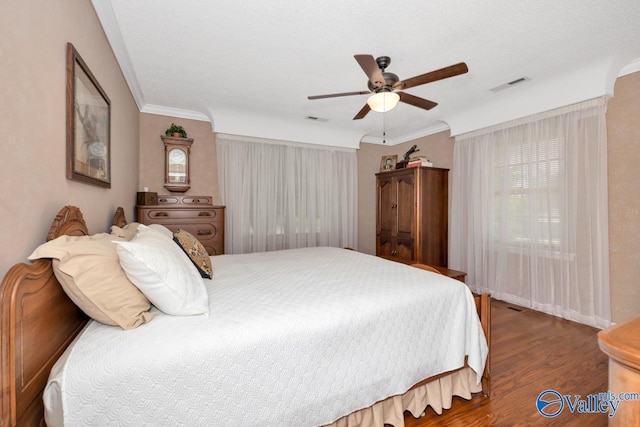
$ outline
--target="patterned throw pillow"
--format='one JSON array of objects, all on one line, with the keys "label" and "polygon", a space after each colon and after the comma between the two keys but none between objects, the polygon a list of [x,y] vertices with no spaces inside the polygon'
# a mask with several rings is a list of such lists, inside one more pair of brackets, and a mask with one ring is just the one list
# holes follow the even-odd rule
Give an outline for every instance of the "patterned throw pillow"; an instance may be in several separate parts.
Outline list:
[{"label": "patterned throw pillow", "polygon": [[212,267],[209,255],[203,245],[190,233],[184,230],[179,230],[173,234],[173,240],[181,247],[191,260],[196,267],[203,278],[212,278]]}]

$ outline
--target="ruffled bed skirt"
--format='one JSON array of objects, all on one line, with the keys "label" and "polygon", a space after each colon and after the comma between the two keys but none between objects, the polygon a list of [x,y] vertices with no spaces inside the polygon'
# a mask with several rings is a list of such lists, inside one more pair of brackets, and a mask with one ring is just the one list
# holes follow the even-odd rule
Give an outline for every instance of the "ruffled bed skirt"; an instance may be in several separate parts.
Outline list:
[{"label": "ruffled bed skirt", "polygon": [[476,384],[476,374],[469,366],[461,369],[423,384],[414,387],[402,395],[392,396],[369,407],[356,411],[337,420],[326,427],[383,427],[387,424],[397,427],[404,427],[404,412],[409,411],[416,419],[424,414],[428,405],[439,415],[443,410],[451,408],[453,396],[457,396],[470,400],[472,393],[482,392],[482,384]]}]

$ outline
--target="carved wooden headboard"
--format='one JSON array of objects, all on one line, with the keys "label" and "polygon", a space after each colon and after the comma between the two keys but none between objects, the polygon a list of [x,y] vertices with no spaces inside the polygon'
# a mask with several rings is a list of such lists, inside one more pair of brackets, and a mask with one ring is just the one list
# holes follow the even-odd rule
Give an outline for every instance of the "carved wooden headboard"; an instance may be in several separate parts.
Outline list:
[{"label": "carved wooden headboard", "polygon": [[[0,334],[1,348],[0,357],[1,365],[0,426],[43,426],[43,407],[42,394],[52,366],[87,322],[88,318],[67,296],[54,275],[51,260],[43,259],[30,264],[20,263],[9,269],[0,286]],[[88,236],[87,227],[79,207],[66,206],[55,216],[46,239],[51,240],[63,235]],[[120,224],[126,224],[123,211],[121,207],[114,217],[114,223],[117,217]]]},{"label": "carved wooden headboard", "polygon": [[117,208],[114,214],[113,221],[113,225],[120,227],[124,227],[127,223],[124,211],[125,210],[121,207],[117,207]]}]

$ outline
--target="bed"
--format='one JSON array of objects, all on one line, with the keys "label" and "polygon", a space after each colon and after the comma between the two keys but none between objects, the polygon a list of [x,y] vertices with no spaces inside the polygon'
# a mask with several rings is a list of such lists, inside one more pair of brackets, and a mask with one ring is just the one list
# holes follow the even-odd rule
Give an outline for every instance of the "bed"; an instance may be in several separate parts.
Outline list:
[{"label": "bed", "polygon": [[[488,294],[473,296],[460,282],[432,273],[344,249],[314,248],[273,253],[213,257],[214,278],[206,281],[210,299],[208,316],[170,316],[160,313],[148,323],[129,332],[91,320],[66,296],[52,270],[50,259],[12,266],[1,286],[2,376],[2,426],[43,424],[43,390],[47,387],[48,422],[77,424],[90,421],[103,425],[139,425],[160,419],[169,424],[212,425],[305,425],[364,426],[403,425],[403,412],[407,410],[417,417],[430,405],[437,413],[451,406],[452,395],[470,398],[471,394],[489,390],[488,348],[490,303]],[[409,320],[411,331],[402,331],[392,323],[398,312],[387,311],[388,302],[415,278],[425,282],[423,288],[447,289],[443,297],[425,311],[456,312],[455,318],[440,320],[441,336],[426,338],[415,320]],[[114,395],[100,402],[105,381],[104,373],[93,372],[86,360],[96,361],[93,365],[109,365],[109,359],[99,345],[117,346],[123,341],[138,343],[129,365],[149,366],[177,373],[156,384],[141,382],[134,391],[111,386]],[[89,235],[80,209],[67,206],[56,216],[47,237],[49,241],[63,235]],[[329,267],[330,278],[316,280],[330,290],[331,299],[322,299],[322,289],[317,284],[305,292],[315,296],[304,307],[297,296],[277,310],[278,302],[296,292],[296,285],[284,284],[284,275],[290,272],[302,283],[310,277],[317,277]],[[166,342],[154,348],[154,341],[168,340],[166,335],[156,339],[147,338],[151,331],[170,331],[182,349],[191,349],[182,360]],[[226,370],[214,365],[214,374],[202,371],[213,362],[194,357],[203,347],[214,353],[231,347],[232,353],[216,353]],[[219,328],[224,324],[237,327],[211,340],[195,333],[198,329]],[[104,413],[98,418],[84,418],[72,408],[93,404]],[[249,331],[263,323],[269,332],[235,340],[239,330]],[[352,282],[374,283],[364,290],[353,289],[338,280],[345,274]],[[413,294],[407,294],[399,311],[416,312]],[[367,270],[376,272],[378,279],[370,279],[352,268],[354,264],[366,265]],[[75,397],[55,398],[55,388],[78,390]],[[69,360],[82,360],[83,374],[70,374]],[[277,275],[258,286],[241,274],[260,278],[267,274]],[[436,342],[454,334],[460,338],[440,345],[418,342],[425,339]],[[127,224],[120,208],[113,217],[115,226]],[[274,292],[251,299],[260,287],[267,287]],[[392,335],[391,344],[381,344],[380,335]],[[372,301],[375,293],[384,298],[385,305]],[[329,325],[329,335],[315,326],[320,324]],[[396,279],[392,293],[384,282]],[[433,360],[415,361],[433,352]],[[276,358],[289,352],[296,357]],[[78,394],[95,402],[76,399]],[[413,367],[409,373],[403,372],[405,365]],[[415,292],[416,286],[407,286],[408,292]],[[355,305],[343,305],[354,297]],[[111,383],[127,383],[118,377]],[[154,374],[133,375],[143,379]],[[354,328],[355,337],[345,333]],[[437,300],[428,293],[426,300]],[[364,334],[356,325],[367,328]],[[126,371],[117,375],[133,376]],[[452,357],[448,348],[456,348]],[[283,376],[284,369],[294,369]],[[285,336],[293,331],[293,339]]]}]

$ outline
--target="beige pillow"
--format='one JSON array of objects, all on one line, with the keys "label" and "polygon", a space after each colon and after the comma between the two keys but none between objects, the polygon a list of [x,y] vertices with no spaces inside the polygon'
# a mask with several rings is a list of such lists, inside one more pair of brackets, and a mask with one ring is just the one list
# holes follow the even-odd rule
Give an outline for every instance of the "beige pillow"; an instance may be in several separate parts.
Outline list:
[{"label": "beige pillow", "polygon": [[111,226],[111,234],[116,236],[121,237],[128,241],[132,240],[136,236],[137,229],[140,224],[135,222],[124,225],[124,227],[119,227],[115,225]]},{"label": "beige pillow", "polygon": [[29,259],[54,258],[53,265],[54,274],[71,300],[93,319],[108,325],[118,325],[125,329],[131,329],[151,320],[154,314],[149,312],[150,304],[147,298],[129,281],[120,265],[114,241],[124,241],[124,239],[105,233],[101,233],[91,236],[63,236],[39,246],[29,257]]},{"label": "beige pillow", "polygon": [[171,239],[173,239],[173,232],[169,229],[163,225],[159,224],[151,224],[147,226],[136,222],[127,224],[123,227],[119,227],[114,225],[111,228],[111,234],[116,236],[125,238],[127,241],[131,241],[136,235],[139,228],[150,228],[154,230],[158,231],[165,235]]}]

